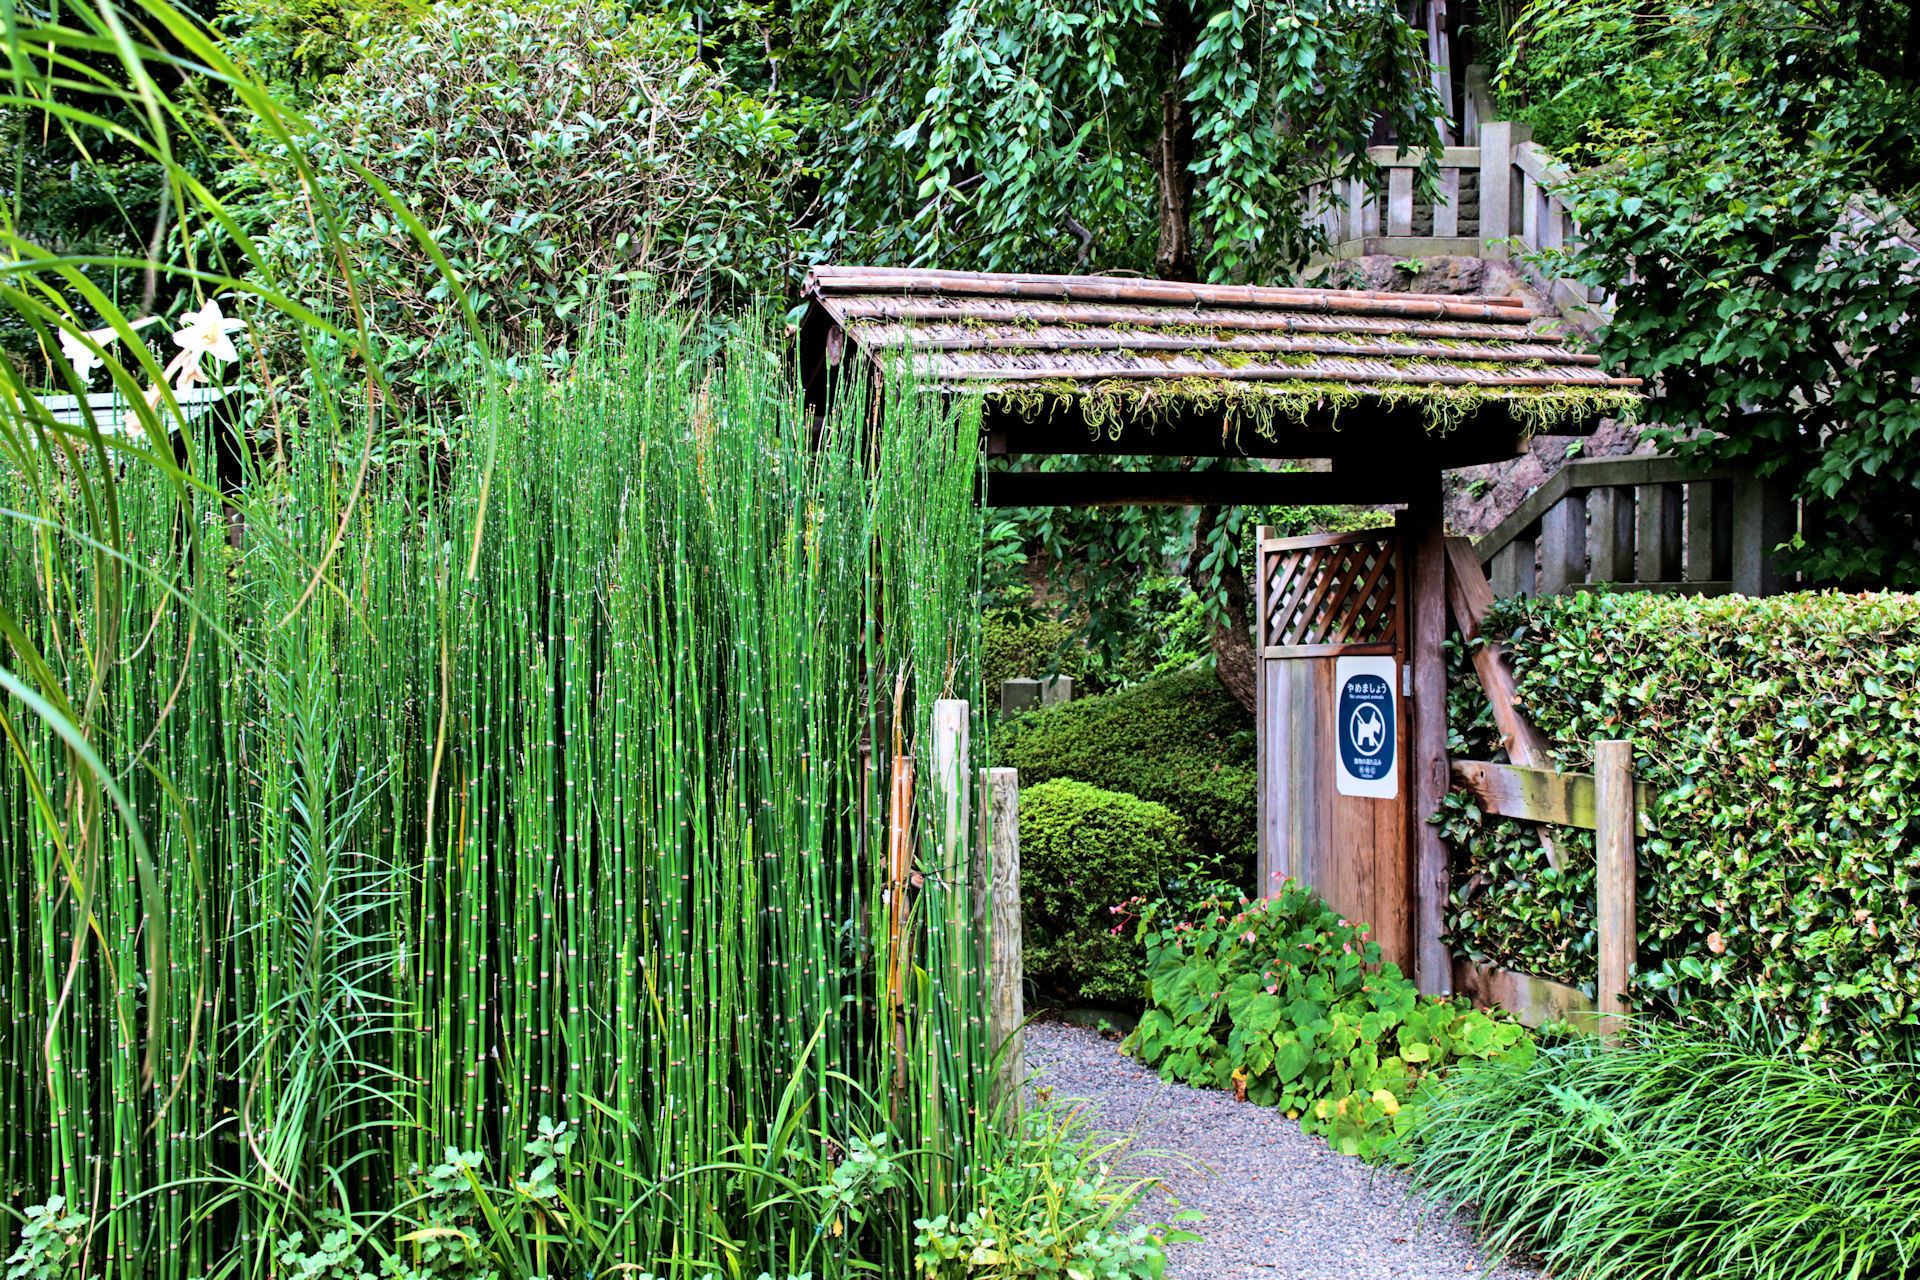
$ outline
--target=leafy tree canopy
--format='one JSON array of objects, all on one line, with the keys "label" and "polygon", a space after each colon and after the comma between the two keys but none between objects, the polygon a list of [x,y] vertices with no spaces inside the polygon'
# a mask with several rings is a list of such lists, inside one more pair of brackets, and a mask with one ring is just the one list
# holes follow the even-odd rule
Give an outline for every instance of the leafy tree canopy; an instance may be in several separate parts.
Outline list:
[{"label": "leafy tree canopy", "polygon": [[1531,6],[1519,29],[1533,83],[1558,83],[1560,95],[1577,96],[1607,86],[1577,142],[1595,163],[1570,184],[1586,245],[1558,268],[1617,290],[1617,310],[1598,340],[1604,359],[1659,380],[1651,411],[1662,444],[1699,460],[1750,463],[1792,485],[1805,504],[1802,528],[1789,545],[1789,562],[1823,582],[1920,586],[1920,412],[1913,395],[1920,369],[1920,238],[1911,225],[1920,196],[1920,8],[1871,0],[1676,0],[1650,6],[1628,0],[1558,1]]},{"label": "leafy tree canopy", "polygon": [[1338,167],[1365,165],[1366,144],[1383,123],[1409,148],[1438,144],[1437,111],[1422,40],[1393,4],[1369,0],[970,0],[804,0],[797,12],[818,25],[830,95],[845,124],[828,142],[818,224],[825,257],[1001,270],[1131,268],[1170,278],[1257,281],[1282,277],[1315,247],[1315,230],[1302,224],[1307,186]]}]

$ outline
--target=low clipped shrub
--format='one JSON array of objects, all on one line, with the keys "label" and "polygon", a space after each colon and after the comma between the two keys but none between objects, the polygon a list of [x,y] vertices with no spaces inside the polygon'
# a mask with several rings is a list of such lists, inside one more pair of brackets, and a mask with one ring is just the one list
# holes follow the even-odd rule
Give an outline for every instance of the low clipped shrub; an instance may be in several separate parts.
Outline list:
[{"label": "low clipped shrub", "polygon": [[1058,778],[1072,778],[1160,803],[1182,817],[1202,858],[1225,862],[1240,882],[1251,885],[1257,805],[1252,717],[1225,691],[1211,671],[1196,670],[1160,676],[1116,692],[1086,698],[1026,715],[1002,730],[994,748],[997,763],[1019,769],[1023,786]]},{"label": "low clipped shrub", "polygon": [[[1762,599],[1578,593],[1568,596],[1502,601],[1486,632],[1509,642],[1521,706],[1554,744],[1560,768],[1587,769],[1594,737],[1632,738],[1636,774],[1656,791],[1655,834],[1639,842],[1639,965],[1633,988],[1641,1006],[1677,1012],[1703,1005],[1759,1006],[1792,1030],[1803,1050],[1911,1058],[1920,1043],[1920,738],[1920,600],[1910,595],[1795,594]],[[1443,832],[1456,854],[1448,926],[1451,945],[1480,961],[1591,987],[1595,975],[1592,833],[1558,831],[1565,872],[1553,871],[1527,828],[1481,814],[1462,793],[1453,794],[1443,809]],[[1451,709],[1453,754],[1499,760],[1485,701],[1469,673],[1461,672]]]},{"label": "low clipped shrub", "polygon": [[1163,805],[1069,779],[1057,779],[1020,790],[1020,834],[1023,954],[1026,977],[1054,999],[1070,1002],[1137,1004],[1142,946],[1129,930],[1115,930],[1114,908],[1125,900],[1158,893],[1187,850],[1184,824]]},{"label": "low clipped shrub", "polygon": [[1647,1027],[1645,1036],[1620,1047],[1576,1037],[1526,1057],[1469,1066],[1449,1075],[1434,1091],[1406,1140],[1414,1192],[1435,1201],[1469,1205],[1491,1250],[1539,1255],[1545,1274],[1612,1280],[1659,1275],[1702,1280],[1828,1280],[1920,1276],[1920,1108],[1914,1101],[1912,1064],[1809,1063],[1788,1044],[1754,1042],[1736,1026]]},{"label": "low clipped shrub", "polygon": [[1173,913],[1159,901],[1139,907],[1137,931],[1147,950],[1148,1009],[1127,1041],[1127,1049],[1164,1078],[1203,1088],[1232,1088],[1251,1102],[1280,1107],[1343,1153],[1377,1161],[1411,1126],[1439,1076],[1455,1062],[1503,1057],[1526,1060],[1535,1046],[1525,1029],[1509,1019],[1474,1010],[1461,1001],[1422,996],[1369,938],[1366,928],[1343,919],[1291,879],[1275,897],[1256,900],[1222,898],[1200,903],[1192,913]]}]

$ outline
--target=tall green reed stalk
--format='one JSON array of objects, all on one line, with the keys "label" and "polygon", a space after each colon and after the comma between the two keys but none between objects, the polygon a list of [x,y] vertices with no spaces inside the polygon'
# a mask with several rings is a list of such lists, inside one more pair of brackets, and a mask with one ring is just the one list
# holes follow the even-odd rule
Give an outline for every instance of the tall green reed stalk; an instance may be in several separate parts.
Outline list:
[{"label": "tall green reed stalk", "polygon": [[[696,1260],[735,1274],[909,1269],[913,1220],[963,1203],[986,1094],[980,963],[970,884],[941,876],[925,786],[905,814],[886,806],[896,739],[926,777],[930,707],[971,678],[979,538],[974,417],[897,396],[877,428],[844,413],[816,426],[795,397],[779,350],[745,329],[704,369],[666,321],[638,321],[556,383],[477,392],[460,447],[375,473],[350,511],[356,430],[316,429],[250,478],[245,544],[229,547],[222,505],[139,469],[119,481],[129,572],[108,627],[95,633],[32,601],[94,599],[102,571],[71,531],[79,487],[1,476],[0,595],[41,654],[101,667],[100,754],[147,840],[99,819],[78,834],[56,798],[102,788],[16,696],[4,705],[11,754],[0,768],[6,1106],[0,1185],[15,1206],[58,1194],[88,1215],[89,1266],[112,1274],[192,1277],[287,1270],[282,1241],[345,1229],[352,1249],[419,1267],[439,1231],[458,1231],[507,1270],[580,1274],[618,1264],[685,1275]],[[888,1137],[898,1171],[854,1230],[808,1187],[875,1134]],[[543,1199],[526,1149],[550,1119],[574,1135]],[[451,1149],[475,1165],[477,1205],[420,1190]],[[906,902],[890,903],[885,834],[898,817],[916,850]],[[494,1201],[534,1211],[553,1253],[523,1258]],[[909,974],[896,1028],[885,984],[896,968]],[[498,432],[498,466],[464,444]],[[320,591],[309,578],[337,540]]]},{"label": "tall green reed stalk", "polygon": [[[241,224],[175,155],[181,137],[245,161],[249,136],[296,148],[301,128],[195,18],[164,0],[6,8],[0,106],[48,128],[108,129],[148,156],[177,224],[157,262],[74,255],[27,242],[0,211],[0,303],[37,330],[48,351],[104,322],[110,338],[87,338],[138,423],[130,436],[91,410],[67,427],[0,361],[0,1206],[13,1211],[57,1195],[85,1221],[72,1246],[84,1270],[119,1275],[575,1274],[615,1266],[670,1272],[906,1270],[912,1218],[958,1202],[983,1120],[978,964],[963,887],[936,873],[926,797],[889,809],[890,783],[924,752],[930,701],[963,685],[972,664],[973,423],[900,398],[879,430],[844,416],[816,426],[792,398],[777,350],[743,333],[711,368],[681,347],[671,324],[640,322],[552,386],[474,387],[452,452],[381,463],[383,373],[359,315],[318,317],[273,287]],[[151,270],[165,289],[295,321],[314,342],[309,381],[330,391],[297,408],[256,361],[262,450],[240,488],[221,484],[205,431],[187,423],[140,333],[88,273]],[[876,1159],[856,1216],[809,1187],[855,1146]],[[884,867],[895,819],[919,857],[898,889]],[[307,191],[323,241],[340,243],[332,213]],[[425,229],[391,198],[395,218],[433,251]]]}]

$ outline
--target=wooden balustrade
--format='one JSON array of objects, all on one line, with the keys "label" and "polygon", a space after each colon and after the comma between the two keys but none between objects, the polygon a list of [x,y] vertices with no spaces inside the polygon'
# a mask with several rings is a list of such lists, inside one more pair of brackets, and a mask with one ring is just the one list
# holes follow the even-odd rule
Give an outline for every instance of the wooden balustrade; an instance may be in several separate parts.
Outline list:
[{"label": "wooden balustrade", "polygon": [[1772,595],[1795,585],[1775,567],[1772,551],[1791,534],[1796,514],[1792,502],[1773,482],[1731,470],[1689,471],[1676,460],[1661,454],[1569,461],[1495,529],[1475,542],[1475,554],[1488,569],[1495,596],[1550,594],[1610,583],[1641,590],[1705,594]]},{"label": "wooden balustrade", "polygon": [[[1386,176],[1367,175],[1314,185],[1308,198],[1311,215],[1326,233],[1333,260],[1377,253],[1412,259],[1456,256],[1519,260],[1526,253],[1577,246],[1578,231],[1558,189],[1570,174],[1530,141],[1530,127],[1512,122],[1475,120],[1468,136],[1477,136],[1478,145],[1445,147],[1440,151],[1438,192],[1430,199],[1416,195],[1414,177],[1425,156],[1417,151],[1400,156],[1392,146],[1370,148],[1369,159]],[[1607,293],[1568,279],[1546,279],[1534,267],[1518,263],[1562,312],[1578,322],[1596,323],[1607,311]]]}]

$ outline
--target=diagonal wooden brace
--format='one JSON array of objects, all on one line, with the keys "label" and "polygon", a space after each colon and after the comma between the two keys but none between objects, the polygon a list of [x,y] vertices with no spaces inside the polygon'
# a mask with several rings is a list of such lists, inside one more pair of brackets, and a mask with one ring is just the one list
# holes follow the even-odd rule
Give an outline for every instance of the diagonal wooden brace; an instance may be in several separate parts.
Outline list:
[{"label": "diagonal wooden brace", "polygon": [[[1552,769],[1556,767],[1547,739],[1517,707],[1515,678],[1503,652],[1492,644],[1473,645],[1482,635],[1483,622],[1494,601],[1492,589],[1469,539],[1453,536],[1446,539],[1448,600],[1456,623],[1470,647],[1473,664],[1491,704],[1493,715],[1511,762],[1522,767]],[[1562,862],[1551,837],[1542,829],[1537,833],[1549,863],[1558,872]]]}]

